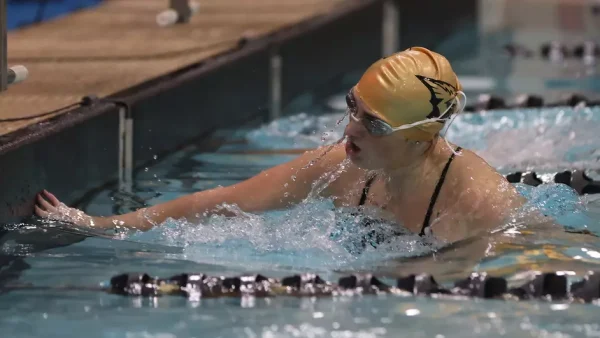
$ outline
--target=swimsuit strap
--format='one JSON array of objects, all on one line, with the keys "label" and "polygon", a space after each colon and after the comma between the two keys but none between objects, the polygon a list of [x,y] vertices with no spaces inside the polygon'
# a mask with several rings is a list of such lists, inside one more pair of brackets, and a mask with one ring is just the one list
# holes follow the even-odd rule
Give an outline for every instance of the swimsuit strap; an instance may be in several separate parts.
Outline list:
[{"label": "swimsuit strap", "polygon": [[[453,152],[446,164],[443,170],[435,189],[430,202],[425,218],[421,231],[418,236],[424,236],[425,232],[425,229],[429,227],[430,218],[431,218],[435,204],[443,184],[446,177],[447,172],[449,169],[451,163],[455,157],[455,153]],[[462,149],[460,146],[456,148],[456,154]]]},{"label": "swimsuit strap", "polygon": [[359,206],[361,206],[365,204],[370,187],[376,177],[376,175],[372,175],[366,182],[364,187],[362,193],[359,204]]}]

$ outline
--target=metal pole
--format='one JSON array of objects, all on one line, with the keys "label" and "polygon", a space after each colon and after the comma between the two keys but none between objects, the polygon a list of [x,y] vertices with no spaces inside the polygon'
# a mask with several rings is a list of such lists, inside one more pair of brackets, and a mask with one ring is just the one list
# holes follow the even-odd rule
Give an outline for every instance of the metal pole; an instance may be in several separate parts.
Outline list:
[{"label": "metal pole", "polygon": [[400,19],[400,14],[399,5],[397,0],[386,0],[383,5],[382,35],[382,52],[384,57],[392,54],[398,51],[400,43],[400,29],[399,25]]},{"label": "metal pole", "polygon": [[8,86],[8,75],[7,52],[7,25],[6,0],[0,0],[0,92],[5,91]]},{"label": "metal pole", "polygon": [[270,92],[269,99],[270,103],[269,118],[271,121],[276,119],[281,116],[282,83],[282,57],[278,53],[278,51],[273,51],[270,58]]},{"label": "metal pole", "polygon": [[128,109],[124,107],[120,107],[119,110],[119,189],[128,193],[132,193],[133,177],[133,119]]},{"label": "metal pole", "polygon": [[188,22],[190,18],[193,13],[188,0],[170,0],[170,8],[174,10],[178,13],[178,18],[177,22],[179,23],[183,23]]},{"label": "metal pole", "polygon": [[126,118],[127,115],[125,110],[122,106],[119,110],[119,119],[118,142],[119,149],[118,154],[118,163],[119,185],[119,190],[124,190],[125,184],[125,152]]}]

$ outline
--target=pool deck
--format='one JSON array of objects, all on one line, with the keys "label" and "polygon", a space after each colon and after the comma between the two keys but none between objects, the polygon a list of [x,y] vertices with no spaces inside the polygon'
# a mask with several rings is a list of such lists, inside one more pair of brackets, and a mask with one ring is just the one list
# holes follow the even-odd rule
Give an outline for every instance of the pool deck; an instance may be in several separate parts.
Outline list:
[{"label": "pool deck", "polygon": [[[8,38],[9,66],[23,64],[29,69],[30,77],[0,93],[0,225],[31,218],[35,196],[42,188],[51,191],[68,205],[77,205],[96,189],[115,184],[126,190],[130,187],[134,173],[170,153],[192,143],[201,145],[215,130],[268,121],[310,102],[301,95],[328,97],[355,81],[355,72],[366,67],[383,54],[382,50],[412,36],[411,32],[395,25],[392,34],[383,34],[384,2],[400,4],[400,0],[198,0],[201,9],[188,24],[159,28],[155,22],[156,15],[168,6],[168,0],[106,0],[102,5],[43,24],[11,32]],[[71,106],[63,112],[38,119],[28,117]],[[81,104],[81,98],[91,95],[106,99],[96,100],[91,104]],[[416,16],[421,7],[406,7],[408,17]],[[11,118],[28,118],[13,122],[1,121]],[[473,11],[456,13],[471,16]],[[399,39],[398,32],[406,33]]]},{"label": "pool deck", "polygon": [[156,14],[168,8],[168,0],[106,0],[97,7],[86,9],[52,21],[10,32],[8,36],[8,66],[23,64],[29,69],[29,76],[24,82],[11,86],[7,91],[0,94],[0,119],[27,118],[11,122],[0,122],[0,136],[10,133],[50,118],[57,114],[31,119],[27,117],[60,109],[78,102],[85,95],[110,96],[153,79],[236,48],[243,38],[250,39],[260,37],[310,18],[327,13],[354,0],[197,0],[200,5],[200,11],[192,16],[190,22],[161,28],[156,23]]}]

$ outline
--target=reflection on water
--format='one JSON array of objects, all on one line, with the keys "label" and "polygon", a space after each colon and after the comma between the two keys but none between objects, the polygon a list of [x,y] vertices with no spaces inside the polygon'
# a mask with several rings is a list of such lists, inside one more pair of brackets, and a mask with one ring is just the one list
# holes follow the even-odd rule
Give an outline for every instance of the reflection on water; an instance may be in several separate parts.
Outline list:
[{"label": "reflection on water", "polygon": [[168,297],[143,299],[92,295],[84,293],[73,293],[69,299],[58,293],[49,293],[44,296],[13,293],[6,296],[0,308],[0,324],[6,337],[54,336],[117,337],[151,337],[155,338],[192,337],[384,337],[577,337],[597,337],[600,333],[600,327],[597,323],[597,310],[594,306],[554,303],[481,301],[454,301],[414,297],[369,297],[322,299],[209,299],[198,302],[189,302],[184,299]]}]

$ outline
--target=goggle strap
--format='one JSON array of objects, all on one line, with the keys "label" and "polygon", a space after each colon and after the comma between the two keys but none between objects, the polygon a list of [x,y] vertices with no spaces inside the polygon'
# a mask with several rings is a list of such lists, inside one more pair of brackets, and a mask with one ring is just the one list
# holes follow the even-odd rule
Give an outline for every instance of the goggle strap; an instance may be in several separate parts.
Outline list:
[{"label": "goggle strap", "polygon": [[[460,108],[459,109],[456,114],[452,117],[447,127],[443,137],[442,137],[446,143],[446,144],[455,156],[463,156],[460,153],[455,151],[450,145],[448,141],[445,137],[452,123],[456,117],[457,116],[461,113],[462,113],[467,103],[467,97],[465,93],[461,91],[457,92],[457,97],[455,98],[458,102]],[[464,98],[464,102],[462,106],[460,106],[460,101],[458,98],[458,94],[461,94]]]},{"label": "goggle strap", "polygon": [[[449,119],[447,118],[443,118],[440,117],[436,118],[431,118],[415,122],[410,124],[406,124],[392,129],[395,131],[400,130],[407,129],[423,124],[434,122],[442,121],[446,121]],[[458,98],[458,93],[462,94],[465,98],[465,103],[466,101],[466,95],[461,91],[459,91],[454,99],[455,100],[456,100],[458,105],[460,106],[460,101]],[[451,105],[439,116],[444,116],[452,107],[453,109],[453,105]],[[460,108],[461,112],[464,107],[464,106]]]}]

